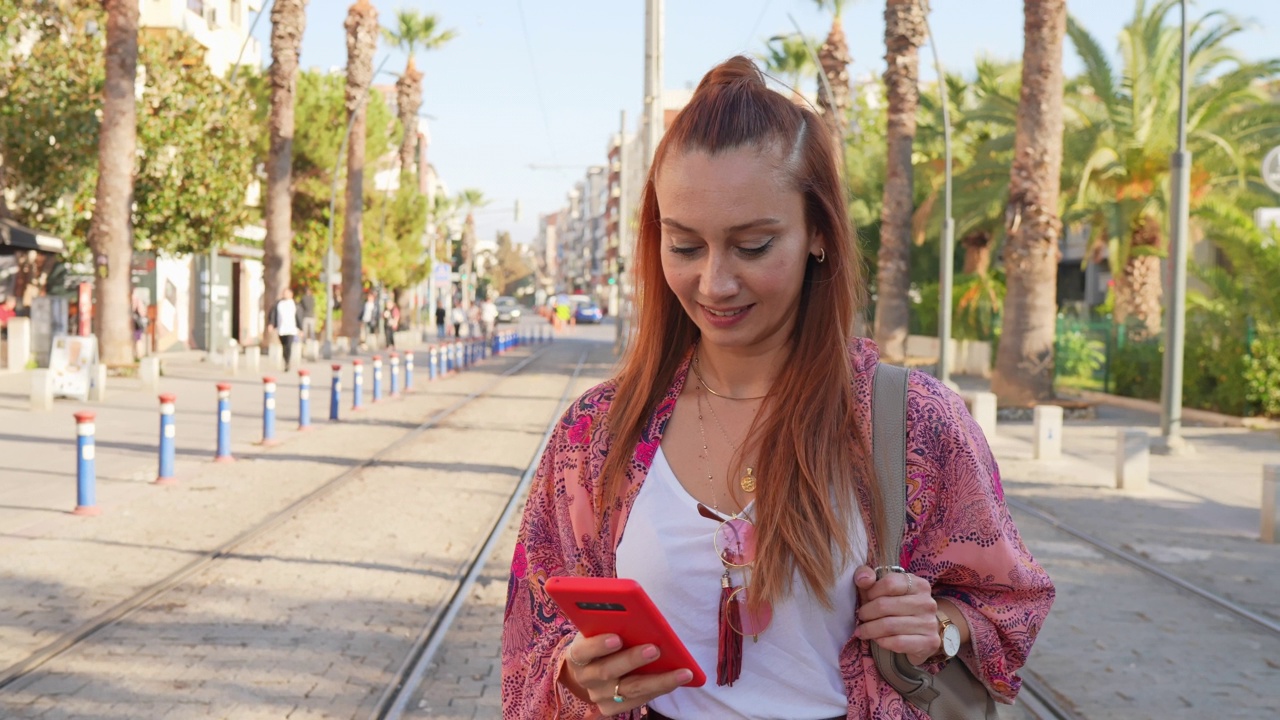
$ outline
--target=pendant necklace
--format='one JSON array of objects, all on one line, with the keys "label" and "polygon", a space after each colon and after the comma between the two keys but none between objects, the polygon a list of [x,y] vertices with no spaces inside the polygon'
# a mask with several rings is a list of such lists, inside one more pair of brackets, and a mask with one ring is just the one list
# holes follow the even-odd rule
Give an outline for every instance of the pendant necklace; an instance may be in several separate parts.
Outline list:
[{"label": "pendant necklace", "polygon": [[[714,404],[708,399],[708,406],[711,412],[712,418],[726,441],[735,453],[738,451],[738,445],[732,442],[714,407]],[[753,493],[757,486],[757,480],[754,474],[754,468],[749,465],[746,469],[746,473],[740,480],[740,486],[746,493]]]}]

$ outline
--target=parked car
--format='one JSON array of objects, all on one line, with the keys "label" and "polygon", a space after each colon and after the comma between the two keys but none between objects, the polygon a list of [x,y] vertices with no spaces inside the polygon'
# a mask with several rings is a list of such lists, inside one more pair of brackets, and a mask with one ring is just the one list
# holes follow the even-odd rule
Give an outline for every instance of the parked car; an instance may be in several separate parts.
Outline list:
[{"label": "parked car", "polygon": [[513,323],[518,321],[522,314],[522,308],[513,297],[505,296],[501,296],[496,299],[495,304],[498,310],[497,323]]},{"label": "parked car", "polygon": [[576,323],[583,324],[597,324],[603,321],[603,314],[599,306],[593,303],[577,303],[573,312]]}]

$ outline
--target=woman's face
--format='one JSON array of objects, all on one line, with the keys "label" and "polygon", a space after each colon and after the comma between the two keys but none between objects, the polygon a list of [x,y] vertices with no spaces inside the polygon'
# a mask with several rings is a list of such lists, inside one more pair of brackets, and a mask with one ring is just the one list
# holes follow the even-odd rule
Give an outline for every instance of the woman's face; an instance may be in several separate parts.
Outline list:
[{"label": "woman's face", "polygon": [[806,226],[802,196],[783,171],[780,151],[744,147],[713,155],[700,151],[669,155],[656,178],[656,192],[661,218],[662,265],[666,281],[709,345],[746,350],[762,350],[782,344],[789,337],[795,321],[808,257],[819,253],[821,242]]}]

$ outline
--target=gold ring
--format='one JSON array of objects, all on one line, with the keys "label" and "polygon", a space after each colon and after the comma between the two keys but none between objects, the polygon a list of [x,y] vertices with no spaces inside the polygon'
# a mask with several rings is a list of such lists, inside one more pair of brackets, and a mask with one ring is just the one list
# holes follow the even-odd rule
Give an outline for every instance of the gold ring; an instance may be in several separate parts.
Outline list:
[{"label": "gold ring", "polygon": [[907,582],[907,595],[913,594],[913,575],[909,573],[906,574]]},{"label": "gold ring", "polygon": [[620,694],[620,689],[621,679],[615,686],[615,692],[612,699],[615,703],[621,703],[625,702],[625,697]]}]

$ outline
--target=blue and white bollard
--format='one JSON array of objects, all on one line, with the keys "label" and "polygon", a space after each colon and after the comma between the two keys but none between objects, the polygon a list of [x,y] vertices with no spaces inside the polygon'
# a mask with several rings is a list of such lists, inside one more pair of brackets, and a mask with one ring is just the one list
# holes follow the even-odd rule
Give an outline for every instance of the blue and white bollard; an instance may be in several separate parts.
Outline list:
[{"label": "blue and white bollard", "polygon": [[452,370],[452,343],[448,343],[440,348],[441,368],[441,375],[448,375]]},{"label": "blue and white bollard", "polygon": [[373,376],[372,389],[372,402],[379,402],[382,398],[382,371],[383,363],[380,355],[374,355],[372,359]]},{"label": "blue and white bollard", "polygon": [[312,429],[310,415],[310,396],[311,378],[308,370],[304,369],[298,370],[299,380],[299,420],[298,431],[307,431]]},{"label": "blue and white bollard", "polygon": [[394,351],[390,353],[389,362],[389,397],[394,397],[398,395],[399,391],[398,385],[399,383],[399,370],[400,360],[398,354]]},{"label": "blue and white bollard", "polygon": [[414,364],[414,354],[411,350],[405,353],[404,364],[404,392],[408,393],[412,391]]},{"label": "blue and white bollard", "polygon": [[159,398],[160,406],[160,431],[158,473],[154,483],[160,485],[169,485],[176,484],[175,471],[175,408],[176,396],[172,394],[160,394]]},{"label": "blue and white bollard", "polygon": [[439,376],[439,361],[440,361],[438,349],[433,347],[429,349],[428,360],[428,377],[429,381],[433,381]]},{"label": "blue and white bollard", "polygon": [[214,461],[226,463],[234,461],[231,451],[230,444],[231,403],[230,399],[231,389],[230,383],[217,383],[218,409],[217,436],[217,447]]},{"label": "blue and white bollard", "polygon": [[363,365],[361,359],[353,359],[353,402],[352,409],[358,411],[362,409],[363,377]]},{"label": "blue and white bollard", "polygon": [[336,421],[340,419],[341,385],[341,364],[331,364],[332,374],[333,372],[331,383],[330,406],[329,417],[330,421]]},{"label": "blue and white bollard", "polygon": [[83,411],[74,414],[77,427],[77,505],[72,514],[84,516],[97,516],[102,511],[96,506],[95,489],[96,481],[95,458],[95,412]]},{"label": "blue and white bollard", "polygon": [[275,398],[277,385],[274,377],[263,377],[263,433],[260,445],[265,446],[272,446],[278,444],[275,434],[276,424],[276,402]]}]

